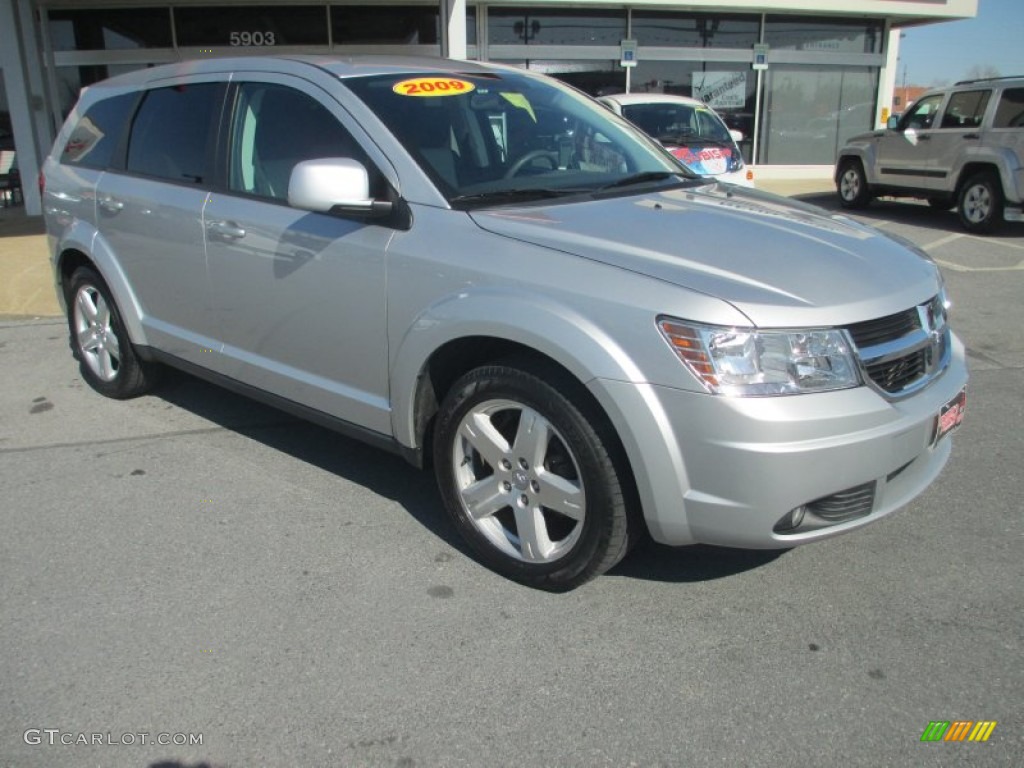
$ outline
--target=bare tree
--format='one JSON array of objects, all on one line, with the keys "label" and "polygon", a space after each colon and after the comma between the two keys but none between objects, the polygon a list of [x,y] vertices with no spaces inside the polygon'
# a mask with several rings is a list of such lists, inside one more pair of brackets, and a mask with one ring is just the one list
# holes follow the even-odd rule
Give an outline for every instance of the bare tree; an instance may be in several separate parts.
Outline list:
[{"label": "bare tree", "polygon": [[973,65],[968,70],[965,79],[974,80],[980,79],[997,78],[1002,76],[998,69],[990,65]]}]

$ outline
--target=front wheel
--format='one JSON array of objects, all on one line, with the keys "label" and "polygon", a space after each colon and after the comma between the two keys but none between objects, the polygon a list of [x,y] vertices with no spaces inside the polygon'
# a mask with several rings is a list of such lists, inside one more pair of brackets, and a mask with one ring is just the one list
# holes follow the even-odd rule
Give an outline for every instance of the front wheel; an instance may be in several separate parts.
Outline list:
[{"label": "front wheel", "polygon": [[107,397],[123,399],[137,396],[151,388],[155,378],[155,367],[139,359],[132,345],[108,287],[96,271],[88,267],[79,267],[72,275],[67,292],[68,318],[72,351],[79,362],[82,376],[93,389]]},{"label": "front wheel", "polygon": [[553,372],[546,372],[543,378],[519,367],[493,365],[472,370],[456,382],[442,403],[434,434],[434,462],[439,487],[453,522],[484,564],[507,577],[529,586],[556,591],[569,590],[613,567],[625,554],[631,540],[622,461],[615,459],[617,440],[602,416],[572,392],[576,387]]},{"label": "front wheel", "polygon": [[837,184],[837,190],[841,205],[846,208],[855,209],[867,207],[872,198],[863,168],[859,160],[851,159],[843,162],[840,168]]},{"label": "front wheel", "polygon": [[962,224],[968,231],[981,234],[992,232],[1003,222],[1003,198],[1000,180],[995,173],[985,171],[970,177],[961,188],[957,209]]}]

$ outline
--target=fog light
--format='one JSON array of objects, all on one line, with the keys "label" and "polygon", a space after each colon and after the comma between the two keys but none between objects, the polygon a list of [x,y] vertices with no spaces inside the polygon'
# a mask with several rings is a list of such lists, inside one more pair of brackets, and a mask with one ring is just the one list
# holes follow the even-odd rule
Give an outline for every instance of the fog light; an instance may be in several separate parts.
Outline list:
[{"label": "fog light", "polygon": [[774,528],[775,532],[790,532],[795,530],[802,524],[807,510],[806,506],[800,506],[793,509],[777,522]]}]

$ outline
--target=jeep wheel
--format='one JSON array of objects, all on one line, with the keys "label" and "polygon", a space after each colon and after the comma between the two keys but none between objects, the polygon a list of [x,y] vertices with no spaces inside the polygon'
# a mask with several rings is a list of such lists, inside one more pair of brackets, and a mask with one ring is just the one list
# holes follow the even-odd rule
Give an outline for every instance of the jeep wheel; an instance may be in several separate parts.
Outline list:
[{"label": "jeep wheel", "polygon": [[592,412],[582,398],[570,395],[575,386],[556,372],[545,370],[543,378],[519,367],[501,364],[474,369],[455,383],[441,406],[434,435],[434,463],[440,490],[454,523],[485,565],[522,584],[553,591],[569,590],[611,568],[626,554],[630,538],[624,480],[614,456],[618,443],[601,414]]},{"label": "jeep wheel", "polygon": [[870,203],[872,196],[860,161],[855,159],[844,160],[840,168],[837,184],[837,189],[841,204],[844,208],[856,209],[865,207]]},{"label": "jeep wheel", "polygon": [[72,275],[68,290],[68,318],[72,351],[79,363],[82,376],[93,389],[109,398],[121,399],[135,397],[150,389],[155,379],[155,368],[137,357],[108,288],[100,276],[92,268],[80,267]]},{"label": "jeep wheel", "polygon": [[986,170],[971,177],[961,187],[958,203],[958,211],[962,225],[970,232],[982,234],[992,232],[1003,222],[1003,198],[1000,180],[996,174]]}]

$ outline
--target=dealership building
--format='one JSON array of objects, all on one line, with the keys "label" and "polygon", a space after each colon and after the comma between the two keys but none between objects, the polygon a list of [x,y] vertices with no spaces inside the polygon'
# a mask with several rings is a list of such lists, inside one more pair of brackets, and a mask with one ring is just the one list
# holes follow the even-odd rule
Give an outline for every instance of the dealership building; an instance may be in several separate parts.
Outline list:
[{"label": "dealership building", "polygon": [[[622,3],[587,0],[534,0],[520,3],[467,0],[386,0],[239,2],[159,2],[152,0],[0,0],[0,141],[14,144],[22,179],[32,179],[81,87],[130,70],[186,59],[257,53],[420,54],[506,63],[552,75],[594,95],[626,91],[675,93],[703,98],[743,135],[741,150],[762,176],[826,176],[844,139],[885,122],[897,77],[900,31],[906,27],[975,16],[979,0],[638,0]],[[26,180],[23,198],[28,214],[39,213],[39,192]]]}]

